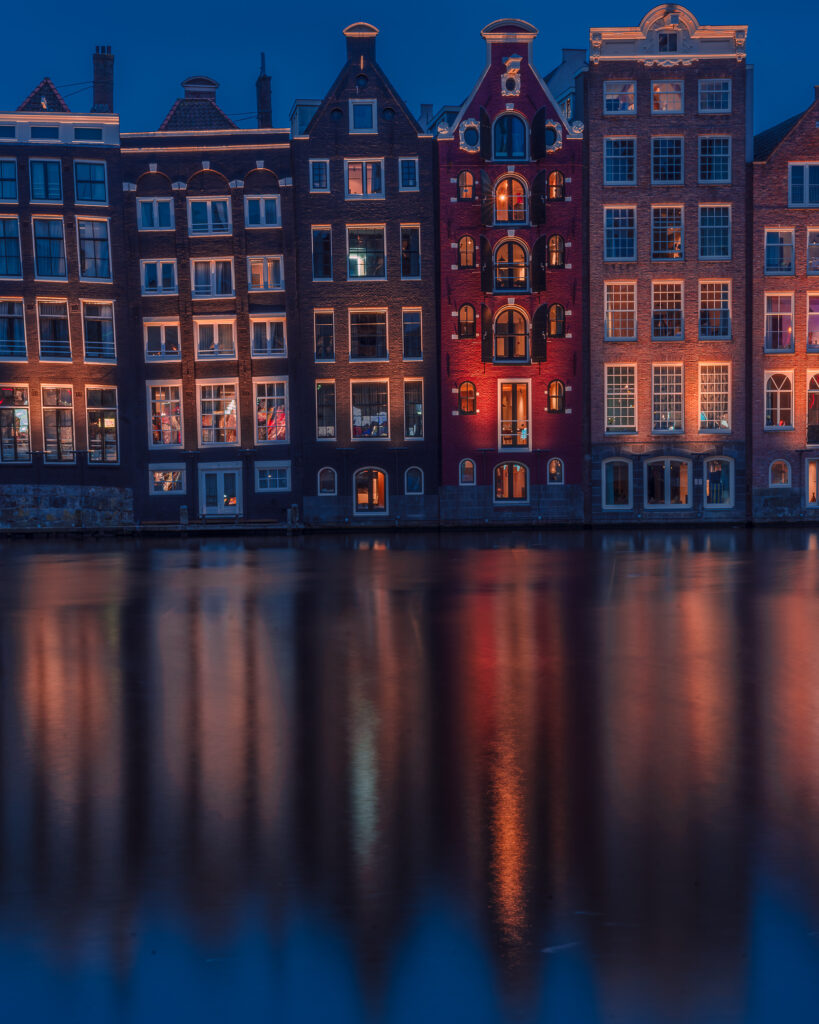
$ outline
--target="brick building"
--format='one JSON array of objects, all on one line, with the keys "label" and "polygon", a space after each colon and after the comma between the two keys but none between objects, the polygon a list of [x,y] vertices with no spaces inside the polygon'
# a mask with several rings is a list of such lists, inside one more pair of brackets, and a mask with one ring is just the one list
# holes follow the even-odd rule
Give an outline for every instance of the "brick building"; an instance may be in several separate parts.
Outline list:
[{"label": "brick building", "polygon": [[819,216],[819,86],[813,103],[802,113],[758,135],[755,141],[752,208],[751,369],[752,417],[752,510],[755,519],[812,518],[819,514]]},{"label": "brick building", "polygon": [[347,59],[332,86],[321,101],[298,101],[293,108],[291,149],[296,233],[299,349],[295,354],[295,400],[302,437],[304,519],[316,523],[437,521],[438,463],[437,293],[433,138],[419,126],[375,60],[376,27],[360,22],[345,29]]},{"label": "brick building", "polygon": [[587,134],[592,519],[598,521],[705,519],[744,519],[746,514],[746,170],[751,138],[750,69],[745,65],[745,26],[701,26],[682,5],[664,4],[651,10],[637,27],[591,29],[585,106]]},{"label": "brick building", "polygon": [[508,522],[582,521],[584,513],[583,404],[583,128],[577,121],[568,123],[530,59],[536,28],[524,21],[504,20],[491,23],[481,32],[487,47],[487,64],[461,109],[445,108],[437,122],[441,298],[441,517],[443,522]]}]

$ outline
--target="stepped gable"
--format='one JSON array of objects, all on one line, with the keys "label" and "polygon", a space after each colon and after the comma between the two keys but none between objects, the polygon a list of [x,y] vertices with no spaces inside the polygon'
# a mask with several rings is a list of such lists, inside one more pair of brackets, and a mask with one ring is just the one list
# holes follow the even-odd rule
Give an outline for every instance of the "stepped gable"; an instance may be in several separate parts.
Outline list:
[{"label": "stepped gable", "polygon": [[17,109],[20,112],[26,111],[37,112],[69,113],[70,109],[65,102],[53,82],[45,76],[20,105]]},{"label": "stepped gable", "polygon": [[208,76],[192,76],[181,83],[184,90],[184,97],[176,100],[165,119],[160,126],[159,131],[190,131],[236,129],[235,123],[221,110],[216,101],[216,91],[220,84]]}]

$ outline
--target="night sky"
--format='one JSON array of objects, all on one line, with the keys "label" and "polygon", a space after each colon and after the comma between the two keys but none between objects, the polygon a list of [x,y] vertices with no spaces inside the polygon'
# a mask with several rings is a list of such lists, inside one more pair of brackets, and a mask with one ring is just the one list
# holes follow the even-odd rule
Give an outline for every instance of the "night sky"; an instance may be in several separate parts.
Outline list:
[{"label": "night sky", "polygon": [[[484,44],[478,33],[488,22],[505,16],[529,19],[541,31],[535,42],[535,59],[542,73],[559,63],[561,47],[587,47],[589,26],[637,25],[652,3],[614,3],[597,0],[563,5],[502,0],[478,0],[460,5],[421,0],[408,4],[314,0],[310,2],[256,6],[201,0],[195,4],[162,4],[148,7],[149,16],[139,16],[139,7],[117,3],[73,5],[43,0],[39,3],[9,4],[3,14],[5,49],[0,80],[0,109],[13,110],[45,74],[52,78],[73,111],[90,110],[91,54],[96,43],[110,44],[115,54],[115,105],[124,131],[157,129],[175,98],[183,93],[178,83],[192,74],[207,74],[221,83],[217,101],[239,126],[255,126],[255,90],[260,51],[265,50],[272,80],[274,125],[285,126],[294,99],[322,97],[331,84],[346,55],[341,30],[353,21],[368,20],[379,28],[377,60],[416,115],[421,103],[456,104],[465,98],[484,65]],[[749,24],[748,58],[755,67],[755,131],[762,130],[809,106],[818,77],[814,44],[819,24],[819,8],[804,3],[716,2],[692,4],[692,13],[704,24]],[[556,10],[557,18],[551,26],[547,16]]]}]

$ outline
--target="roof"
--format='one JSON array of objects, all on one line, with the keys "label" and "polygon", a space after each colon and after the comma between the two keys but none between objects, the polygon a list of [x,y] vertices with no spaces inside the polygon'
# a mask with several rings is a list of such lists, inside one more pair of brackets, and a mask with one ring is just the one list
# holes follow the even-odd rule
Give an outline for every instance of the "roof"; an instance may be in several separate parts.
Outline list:
[{"label": "roof", "polygon": [[754,136],[754,160],[766,160],[795,125],[801,120],[805,112],[803,111],[776,125]]},{"label": "roof", "polygon": [[214,99],[201,97],[184,97],[176,100],[160,127],[159,131],[172,131],[236,129],[236,125],[220,108]]},{"label": "roof", "polygon": [[21,111],[63,113],[69,113],[70,109],[65,102],[53,82],[45,76],[20,105],[16,110]]}]

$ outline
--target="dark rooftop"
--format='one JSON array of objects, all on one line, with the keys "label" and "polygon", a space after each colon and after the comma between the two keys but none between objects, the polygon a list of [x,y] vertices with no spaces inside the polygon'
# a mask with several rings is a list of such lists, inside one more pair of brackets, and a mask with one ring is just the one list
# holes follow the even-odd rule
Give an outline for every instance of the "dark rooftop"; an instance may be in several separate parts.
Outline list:
[{"label": "dark rooftop", "polygon": [[45,77],[17,108],[18,111],[65,113],[69,113],[70,109],[49,77]]},{"label": "dark rooftop", "polygon": [[754,136],[754,160],[766,160],[773,152],[779,144],[803,116],[805,112],[803,111],[768,129]]}]

